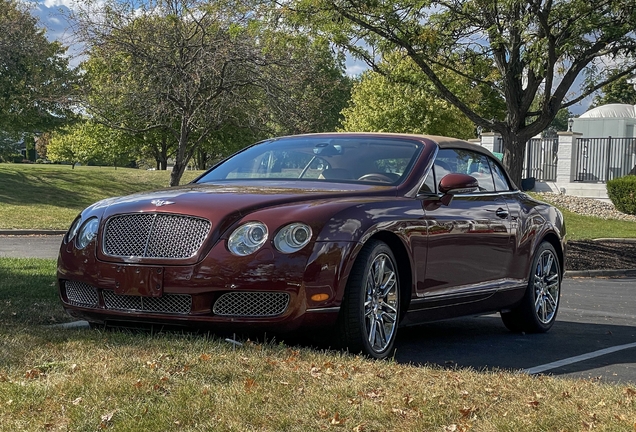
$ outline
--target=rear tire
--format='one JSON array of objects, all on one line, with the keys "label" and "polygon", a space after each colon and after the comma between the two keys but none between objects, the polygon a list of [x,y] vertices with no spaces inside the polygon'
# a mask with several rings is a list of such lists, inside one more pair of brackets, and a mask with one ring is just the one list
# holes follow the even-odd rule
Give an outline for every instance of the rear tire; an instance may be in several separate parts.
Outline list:
[{"label": "rear tire", "polygon": [[501,317],[504,324],[508,329],[514,332],[541,333],[546,332],[552,327],[557,315],[560,299],[562,274],[557,254],[553,246],[548,242],[542,242],[535,255],[527,288],[521,303],[514,309],[509,312],[501,312]]},{"label": "rear tire", "polygon": [[361,352],[374,359],[384,359],[392,353],[397,331],[400,314],[400,294],[399,277],[395,258],[390,248],[383,242],[376,240],[371,240],[363,247],[354,264],[347,285],[338,321],[338,331],[342,345],[354,352]]}]

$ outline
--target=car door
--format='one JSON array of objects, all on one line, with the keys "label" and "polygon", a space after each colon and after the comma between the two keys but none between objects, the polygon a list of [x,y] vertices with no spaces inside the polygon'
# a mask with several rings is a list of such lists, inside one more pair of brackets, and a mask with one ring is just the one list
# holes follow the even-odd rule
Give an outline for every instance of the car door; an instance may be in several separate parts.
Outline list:
[{"label": "car door", "polygon": [[446,148],[439,150],[433,167],[434,185],[438,185],[443,176],[450,173],[459,173],[473,175],[479,182],[479,190],[456,195],[448,205],[430,206],[425,207],[425,219],[427,223],[428,245],[425,278],[418,277],[417,296],[442,298],[486,297],[492,294],[505,282],[512,257],[511,225],[508,206],[502,194],[496,190],[488,156],[470,150]]}]

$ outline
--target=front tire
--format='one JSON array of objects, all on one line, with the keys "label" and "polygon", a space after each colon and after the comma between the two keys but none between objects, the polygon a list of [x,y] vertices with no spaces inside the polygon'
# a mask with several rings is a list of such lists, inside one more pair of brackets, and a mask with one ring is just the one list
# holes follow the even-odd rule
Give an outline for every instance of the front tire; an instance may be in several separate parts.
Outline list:
[{"label": "front tire", "polygon": [[560,298],[562,274],[557,254],[553,246],[547,242],[543,242],[539,247],[533,261],[532,271],[524,297],[519,305],[510,312],[501,312],[501,317],[505,326],[510,330],[516,332],[539,333],[546,332],[552,327],[557,315]]},{"label": "front tire", "polygon": [[354,264],[348,281],[338,322],[338,329],[342,344],[353,352],[361,352],[372,358],[383,359],[389,356],[392,352],[397,332],[398,323],[400,315],[400,294],[399,277],[395,258],[390,248],[383,242],[376,240],[371,240],[363,247]]}]

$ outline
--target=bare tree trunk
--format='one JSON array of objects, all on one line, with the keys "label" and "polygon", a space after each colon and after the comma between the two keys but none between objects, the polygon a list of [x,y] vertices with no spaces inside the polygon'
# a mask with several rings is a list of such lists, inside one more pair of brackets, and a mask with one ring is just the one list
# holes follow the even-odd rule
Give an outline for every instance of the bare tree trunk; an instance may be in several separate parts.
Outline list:
[{"label": "bare tree trunk", "polygon": [[167,152],[168,154],[168,147],[167,138],[163,136],[160,149],[159,161],[160,165],[159,169],[162,170],[167,170],[168,157]]},{"label": "bare tree trunk", "polygon": [[519,136],[513,133],[510,133],[502,135],[503,141],[503,154],[504,152],[503,162],[514,184],[519,188],[521,188],[521,180],[523,176],[523,163],[525,155],[525,148],[526,140]]},{"label": "bare tree trunk", "polygon": [[181,119],[179,142],[175,156],[175,163],[170,178],[170,186],[172,187],[180,185],[180,180],[184,172],[189,159],[189,155],[186,155],[186,151],[188,144],[189,135],[188,122],[188,117],[184,114]]}]

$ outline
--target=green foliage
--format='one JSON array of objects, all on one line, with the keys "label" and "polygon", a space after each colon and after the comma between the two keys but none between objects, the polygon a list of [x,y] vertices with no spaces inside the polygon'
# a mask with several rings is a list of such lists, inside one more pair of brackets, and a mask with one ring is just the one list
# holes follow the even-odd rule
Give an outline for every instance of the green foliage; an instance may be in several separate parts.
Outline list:
[{"label": "green foliage", "polygon": [[624,76],[602,87],[601,90],[602,94],[595,96],[591,108],[607,104],[619,103],[624,104],[636,105],[636,91],[633,84],[627,82],[630,76]]},{"label": "green foliage", "polygon": [[160,167],[170,155],[176,161],[172,174],[172,185],[178,184],[185,168],[193,157],[198,166],[204,166],[210,161],[253,142],[252,138],[280,134],[333,130],[340,120],[339,113],[348,98],[349,82],[345,75],[343,58],[333,55],[329,42],[308,37],[290,28],[282,30],[272,6],[264,3],[235,0],[209,3],[201,0],[170,0],[114,1],[94,2],[77,8],[78,35],[87,45],[90,57],[83,65],[90,88],[85,96],[88,112],[102,123],[135,134],[143,154],[153,156]]},{"label": "green foliage", "polygon": [[38,28],[37,20],[30,14],[25,3],[17,0],[0,0],[0,63],[1,67],[0,80],[0,130],[13,133],[32,132],[47,130],[66,123],[74,116],[70,108],[79,78],[75,71],[69,68],[66,48],[58,42],[48,42],[44,30]]},{"label": "green foliage", "polygon": [[0,162],[7,161],[11,161],[18,157],[21,159],[20,150],[22,146],[21,140],[17,138],[13,135],[7,133],[0,130]]},{"label": "green foliage", "polygon": [[[341,112],[344,116],[343,127],[344,131],[376,131],[414,133],[451,136],[467,139],[475,137],[475,125],[460,110],[439,96],[439,92],[424,73],[418,68],[410,58],[394,53],[385,57],[384,61],[379,64],[380,69],[388,72],[384,74],[372,71],[366,71],[354,85],[350,104]],[[504,110],[503,100],[499,97],[492,100],[485,100],[479,89],[471,87],[467,80],[456,74],[453,90],[471,100],[476,110],[481,110],[485,107],[497,107],[488,115],[502,117]]]},{"label": "green foliage", "polygon": [[620,211],[627,214],[636,215],[636,175],[628,175],[626,176],[607,181],[607,191],[610,199],[616,208]]},{"label": "green foliage", "polygon": [[74,165],[78,163],[84,164],[107,165],[121,166],[130,163],[134,158],[127,149],[127,135],[122,132],[91,121],[85,121],[58,131],[53,134],[47,147],[47,157],[54,162],[66,162]]}]

